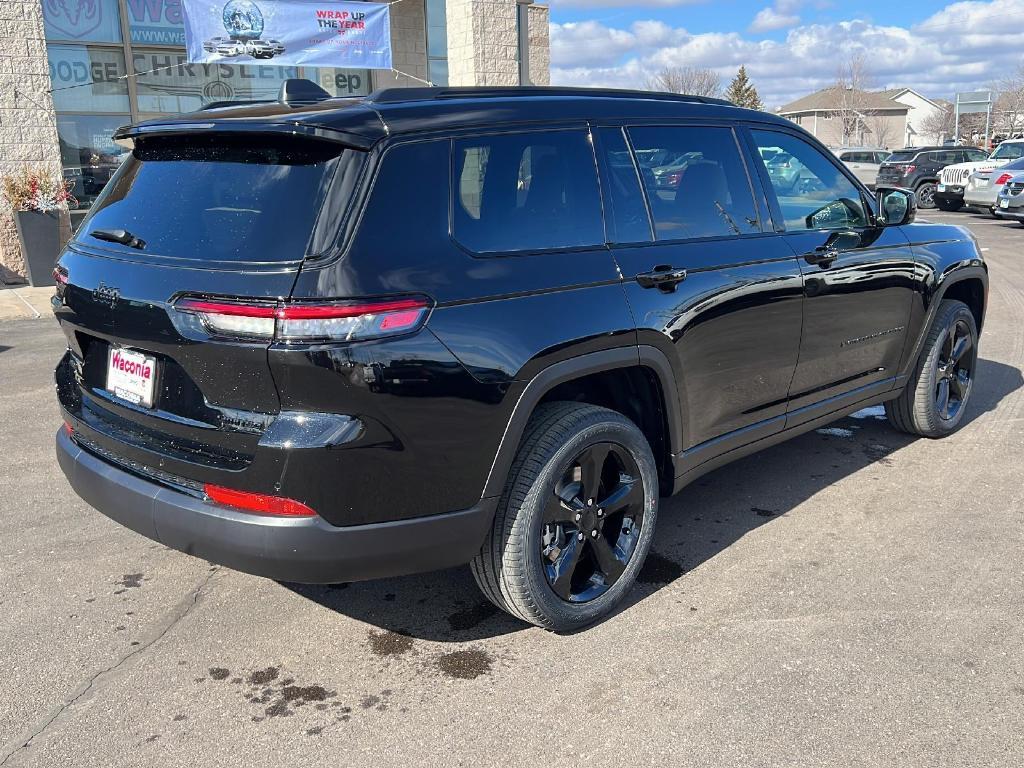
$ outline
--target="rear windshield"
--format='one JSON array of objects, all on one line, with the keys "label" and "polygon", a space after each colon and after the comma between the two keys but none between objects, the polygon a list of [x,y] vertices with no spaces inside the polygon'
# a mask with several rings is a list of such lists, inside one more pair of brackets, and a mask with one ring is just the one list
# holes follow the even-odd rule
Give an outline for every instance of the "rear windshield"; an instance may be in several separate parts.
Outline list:
[{"label": "rear windshield", "polygon": [[[300,140],[280,141],[192,136],[142,139],[126,158],[97,201],[75,239],[87,246],[122,250],[127,253],[211,261],[266,262],[298,261],[307,256],[317,216],[342,157],[361,154],[332,143]],[[139,250],[92,236],[98,230],[124,230],[145,243]]]},{"label": "rear windshield", "polygon": [[917,152],[894,152],[886,158],[885,162],[890,163],[906,162],[912,160],[916,156]]},{"label": "rear windshield", "polygon": [[1001,167],[1001,170],[1020,170],[1024,169],[1024,158],[1019,158]]}]

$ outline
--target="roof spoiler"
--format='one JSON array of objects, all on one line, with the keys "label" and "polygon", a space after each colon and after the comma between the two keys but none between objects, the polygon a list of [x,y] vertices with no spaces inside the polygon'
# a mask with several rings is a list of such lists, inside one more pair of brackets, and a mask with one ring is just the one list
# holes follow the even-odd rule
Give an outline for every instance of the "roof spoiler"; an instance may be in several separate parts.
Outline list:
[{"label": "roof spoiler", "polygon": [[289,106],[308,105],[332,98],[331,94],[312,81],[304,78],[291,78],[283,81],[279,92],[278,101]]}]

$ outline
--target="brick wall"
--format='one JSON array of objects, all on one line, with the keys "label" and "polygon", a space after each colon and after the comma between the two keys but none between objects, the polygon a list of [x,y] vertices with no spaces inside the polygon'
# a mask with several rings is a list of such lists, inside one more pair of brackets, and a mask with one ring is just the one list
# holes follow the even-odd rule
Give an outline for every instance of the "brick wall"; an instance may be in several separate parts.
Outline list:
[{"label": "brick wall", "polygon": [[547,6],[534,4],[529,6],[528,15],[529,50],[529,73],[532,85],[548,86],[550,82],[549,10]]},{"label": "brick wall", "polygon": [[[43,34],[42,3],[38,0],[0,0],[0,174],[7,174],[29,165],[47,165],[57,173],[61,171],[52,99],[47,90],[50,86]],[[0,202],[0,276],[9,281],[15,275],[25,276],[24,266],[11,209],[5,202]]]}]

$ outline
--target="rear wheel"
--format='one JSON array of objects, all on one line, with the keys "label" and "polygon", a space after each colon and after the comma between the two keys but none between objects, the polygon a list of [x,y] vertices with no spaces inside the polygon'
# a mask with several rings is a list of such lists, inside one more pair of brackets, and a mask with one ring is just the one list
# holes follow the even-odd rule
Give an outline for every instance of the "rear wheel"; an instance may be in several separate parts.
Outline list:
[{"label": "rear wheel", "polygon": [[936,188],[936,182],[924,182],[917,187],[916,191],[917,203],[919,208],[927,210],[934,209],[936,206],[934,195]]},{"label": "rear wheel", "polygon": [[615,411],[590,405],[561,402],[541,406],[531,419],[515,459],[491,530],[470,569],[484,594],[499,607],[528,622],[559,632],[583,627],[609,613],[631,590],[651,544],[657,513],[658,491],[656,465],[648,442],[634,423]]},{"label": "rear wheel", "polygon": [[965,204],[961,201],[947,200],[932,197],[937,208],[943,211],[952,212],[958,211],[962,209]]},{"label": "rear wheel", "polygon": [[891,424],[901,431],[932,438],[942,437],[956,431],[962,424],[967,404],[973,388],[977,359],[977,346],[978,334],[973,314],[963,302],[943,299],[930,329],[913,376],[899,397],[885,404],[886,414]]}]

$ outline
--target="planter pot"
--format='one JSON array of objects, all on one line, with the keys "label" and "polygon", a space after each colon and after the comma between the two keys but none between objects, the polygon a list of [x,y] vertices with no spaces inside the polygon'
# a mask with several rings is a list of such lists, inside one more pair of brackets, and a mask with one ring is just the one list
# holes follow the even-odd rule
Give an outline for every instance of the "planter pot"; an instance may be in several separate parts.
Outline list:
[{"label": "planter pot", "polygon": [[27,278],[30,286],[54,286],[53,271],[59,255],[61,239],[60,210],[50,212],[30,211],[15,211],[15,219],[22,251],[26,265]]}]

